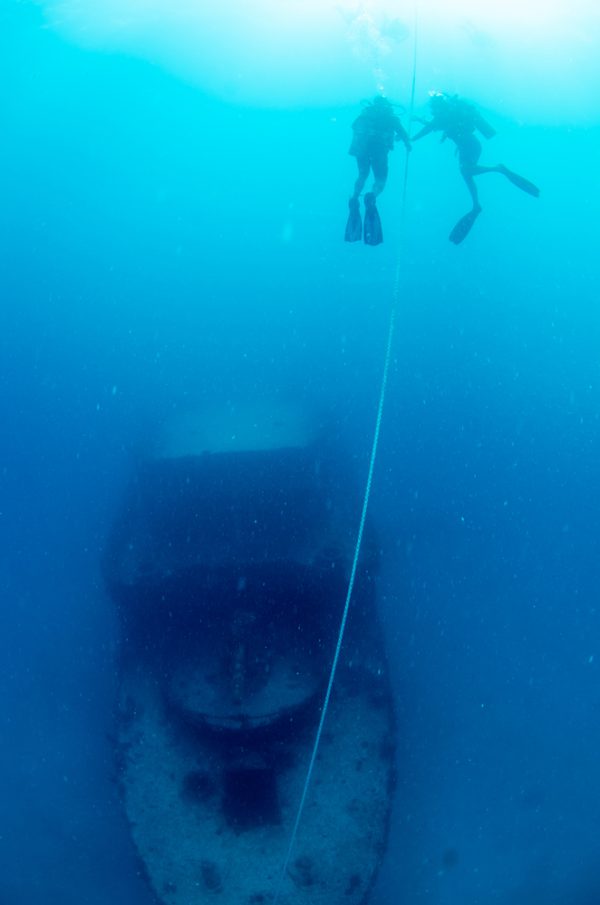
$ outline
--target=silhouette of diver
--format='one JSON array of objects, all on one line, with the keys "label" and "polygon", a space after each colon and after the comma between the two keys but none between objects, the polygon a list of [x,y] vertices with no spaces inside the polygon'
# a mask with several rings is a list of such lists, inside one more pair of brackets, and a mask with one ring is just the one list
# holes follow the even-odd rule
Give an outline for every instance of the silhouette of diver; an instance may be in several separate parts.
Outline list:
[{"label": "silhouette of diver", "polygon": [[454,142],[458,153],[460,170],[471,196],[473,204],[472,209],[457,222],[449,236],[451,242],[458,244],[465,239],[482,210],[474,177],[488,173],[498,173],[505,176],[511,183],[534,197],[539,197],[539,188],[523,177],[515,173],[502,164],[494,166],[481,166],[478,162],[483,148],[475,134],[476,130],[488,140],[497,134],[476,109],[473,105],[455,96],[450,96],[440,92],[431,93],[430,104],[432,118],[411,140],[416,141],[434,131],[443,132],[442,141],[448,138]]},{"label": "silhouette of diver", "polygon": [[350,242],[360,241],[362,234],[362,224],[358,198],[372,169],[374,179],[372,191],[365,194],[364,243],[370,245],[379,245],[383,240],[382,227],[376,205],[376,198],[384,189],[388,174],[388,152],[393,149],[395,140],[403,140],[407,151],[411,150],[410,140],[398,117],[394,113],[392,104],[383,96],[376,96],[364,109],[352,125],[353,139],[348,153],[357,159],[358,173],[353,194],[349,201],[349,213],[345,234],[345,241]]}]

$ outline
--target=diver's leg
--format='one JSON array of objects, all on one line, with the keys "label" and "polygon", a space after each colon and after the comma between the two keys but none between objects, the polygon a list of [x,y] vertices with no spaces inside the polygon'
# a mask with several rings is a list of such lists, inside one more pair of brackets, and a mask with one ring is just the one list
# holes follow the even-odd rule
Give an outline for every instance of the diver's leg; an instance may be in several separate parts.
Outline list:
[{"label": "diver's leg", "polygon": [[383,235],[380,217],[376,204],[377,197],[384,189],[388,175],[387,158],[387,152],[377,147],[371,154],[371,166],[374,178],[372,190],[364,195],[365,210],[364,223],[364,244],[375,246],[383,242]]},{"label": "diver's leg", "polygon": [[481,154],[481,144],[473,134],[465,137],[458,145],[460,170],[472,200],[473,207],[473,211],[481,212],[477,187],[473,178],[485,169],[477,165]]},{"label": "diver's leg", "polygon": [[481,207],[479,200],[478,191],[474,179],[474,175],[480,175],[473,171],[473,169],[461,166],[461,173],[471,197],[473,206],[473,210],[481,211]]},{"label": "diver's leg", "polygon": [[368,157],[357,157],[358,176],[355,182],[353,195],[352,197],[356,199],[360,196],[370,171],[370,162]]},{"label": "diver's leg", "polygon": [[451,242],[457,245],[461,243],[468,235],[482,210],[479,200],[478,193],[474,178],[473,167],[461,165],[461,173],[471,197],[472,201],[472,208],[457,221],[450,233],[449,238]]},{"label": "diver's leg", "polygon": [[474,176],[483,175],[489,173],[500,173],[506,175],[507,170],[508,169],[501,164],[494,166],[486,166],[478,165],[472,168],[472,172]]},{"label": "diver's leg", "polygon": [[464,180],[472,200],[472,209],[458,220],[451,231],[449,237],[450,241],[458,246],[470,232],[482,209],[480,204],[474,177],[479,174],[477,164],[481,151],[481,145],[473,135],[467,137],[457,145],[459,153],[460,172]]},{"label": "diver's leg", "polygon": [[472,175],[480,175],[488,173],[498,173],[505,176],[508,181],[525,192],[535,197],[539,197],[540,191],[538,187],[527,179],[512,171],[502,164],[494,166],[477,166],[472,169]]},{"label": "diver's leg", "polygon": [[387,181],[388,173],[388,156],[387,151],[383,151],[372,156],[372,166],[374,178],[372,193],[376,198],[384,189]]}]

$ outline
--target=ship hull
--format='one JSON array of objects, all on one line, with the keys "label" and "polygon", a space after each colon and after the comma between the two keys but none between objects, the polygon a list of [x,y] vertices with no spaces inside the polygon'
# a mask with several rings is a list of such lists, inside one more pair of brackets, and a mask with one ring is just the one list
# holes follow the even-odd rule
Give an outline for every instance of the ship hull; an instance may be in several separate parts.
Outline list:
[{"label": "ship hull", "polygon": [[158,686],[146,672],[124,674],[121,685],[119,740],[122,790],[133,838],[155,894],[166,905],[204,905],[208,902],[263,905],[277,898],[281,905],[330,905],[335,902],[358,905],[367,898],[385,849],[393,783],[393,714],[385,676],[342,675],[333,693],[304,809],[285,875],[284,868],[317,727],[310,713],[291,721],[257,744],[180,723],[172,714]]}]

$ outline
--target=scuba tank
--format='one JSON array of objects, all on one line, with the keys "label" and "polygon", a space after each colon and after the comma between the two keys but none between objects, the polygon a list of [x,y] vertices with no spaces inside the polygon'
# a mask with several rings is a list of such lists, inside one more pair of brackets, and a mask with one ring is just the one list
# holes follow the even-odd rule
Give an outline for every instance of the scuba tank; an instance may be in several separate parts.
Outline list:
[{"label": "scuba tank", "polygon": [[478,111],[475,112],[475,128],[488,140],[492,138],[497,134],[495,129],[490,125]]}]

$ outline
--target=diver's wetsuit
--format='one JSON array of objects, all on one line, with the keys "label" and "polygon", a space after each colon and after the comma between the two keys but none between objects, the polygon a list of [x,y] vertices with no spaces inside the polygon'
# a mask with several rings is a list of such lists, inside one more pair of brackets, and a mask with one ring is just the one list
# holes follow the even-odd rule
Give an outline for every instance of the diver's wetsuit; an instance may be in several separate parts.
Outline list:
[{"label": "diver's wetsuit", "polygon": [[[382,226],[376,204],[377,197],[384,189],[388,174],[388,154],[397,138],[404,142],[407,150],[411,149],[410,140],[398,117],[394,114],[392,104],[384,97],[378,96],[367,106],[353,124],[353,139],[348,153],[357,159],[358,176],[355,182],[353,194],[349,200],[349,214],[344,237],[346,242],[357,242],[363,237],[366,245],[379,245],[383,240]],[[374,177],[372,190],[364,195],[365,210],[364,235],[359,205],[359,198],[371,170]]]},{"label": "diver's wetsuit", "polygon": [[431,99],[433,118],[413,138],[413,142],[434,131],[443,131],[443,139],[448,138],[456,144],[460,169],[472,199],[474,208],[480,209],[477,189],[474,180],[474,176],[492,172],[500,172],[499,166],[489,167],[477,165],[482,151],[482,145],[474,133],[478,131],[487,138],[495,136],[495,130],[489,125],[472,105],[457,98],[435,98]]},{"label": "diver's wetsuit", "polygon": [[393,113],[391,105],[370,104],[353,123],[353,139],[348,153],[357,159],[358,175],[354,188],[353,198],[359,198],[371,170],[374,177],[372,192],[376,197],[382,192],[386,184],[388,173],[388,152],[393,149],[395,139],[402,140],[410,150],[410,143],[408,135],[397,116]]},{"label": "diver's wetsuit", "polygon": [[443,135],[442,140],[448,138],[455,143],[459,159],[460,170],[472,200],[472,210],[461,218],[450,233],[450,240],[456,244],[463,241],[482,210],[474,177],[480,175],[494,172],[503,175],[513,184],[534,197],[539,197],[539,189],[532,183],[500,164],[493,166],[483,166],[478,163],[483,148],[475,134],[476,130],[486,138],[492,138],[496,133],[472,105],[458,98],[445,95],[433,95],[430,104],[433,118],[411,139],[417,140],[434,131],[441,131]]}]

